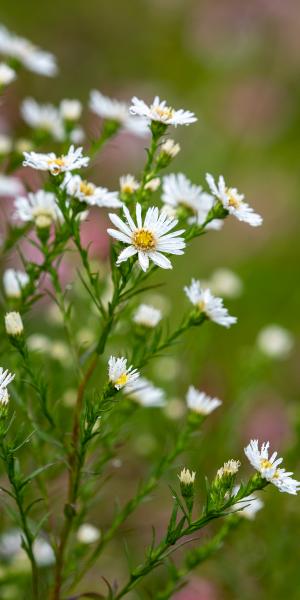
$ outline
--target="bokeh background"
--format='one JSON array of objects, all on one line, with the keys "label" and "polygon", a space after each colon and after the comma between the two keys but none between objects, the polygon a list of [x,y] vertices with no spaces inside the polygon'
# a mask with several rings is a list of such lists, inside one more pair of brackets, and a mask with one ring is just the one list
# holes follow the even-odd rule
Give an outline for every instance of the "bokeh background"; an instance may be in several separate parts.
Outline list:
[{"label": "bokeh background", "polygon": [[[225,404],[210,420],[200,440],[196,441],[185,462],[197,470],[200,479],[203,473],[212,473],[227,458],[241,458],[243,446],[251,436],[268,439],[285,455],[287,464],[300,476],[299,341],[299,313],[300,299],[299,276],[300,250],[299,238],[300,70],[300,3],[296,0],[254,0],[250,3],[237,0],[114,0],[109,2],[76,0],[1,2],[0,19],[7,27],[55,53],[60,67],[59,78],[52,80],[25,73],[19,78],[0,118],[2,130],[23,127],[18,111],[20,98],[31,95],[41,102],[50,101],[56,103],[63,97],[77,97],[86,105],[90,90],[94,88],[114,97],[129,99],[134,95],[150,100],[157,93],[174,106],[193,110],[199,118],[198,124],[173,132],[183,148],[171,170],[184,172],[193,181],[204,185],[206,172],[223,173],[226,179],[245,193],[250,203],[264,218],[264,225],[256,230],[229,218],[221,232],[211,232],[192,245],[178,262],[162,291],[170,304],[170,318],[173,322],[185,305],[182,288],[193,277],[208,279],[217,267],[231,268],[243,280],[243,293],[239,298],[227,301],[231,313],[238,316],[238,324],[229,331],[211,325],[187,337],[179,349],[180,358],[155,362],[148,374],[167,389],[171,402],[168,414],[138,413],[132,432],[121,455],[113,489],[124,502],[155,457],[164,451],[166,427],[171,435],[182,410],[181,400],[190,382],[223,399]],[[299,501],[268,487],[264,508],[254,521],[234,533],[217,556],[194,573],[190,584],[176,596],[176,600],[300,599],[299,572],[299,540],[300,524]],[[176,480],[176,468],[113,543],[93,575],[97,583],[100,573],[116,578],[126,570],[127,559],[123,541],[126,533],[133,563],[141,558],[143,549],[150,539],[152,522],[160,532],[170,505],[168,482]],[[122,134],[108,144],[94,168],[93,179],[112,189],[117,189],[119,175],[129,172],[138,175],[143,163],[144,141]],[[294,350],[287,360],[271,362],[258,355],[256,341],[259,330],[268,323],[278,323],[291,331],[296,341]],[[96,217],[85,235],[94,241],[94,258],[99,261],[107,252],[103,221]],[[111,498],[104,491],[100,510],[94,509],[94,522],[102,528],[109,522],[111,511],[105,508]],[[87,109],[84,118],[87,131],[92,134],[95,126]],[[163,581],[164,573],[159,569],[155,576],[157,587]],[[148,598],[147,585],[133,598]],[[32,318],[30,326],[33,332],[41,330]]]}]

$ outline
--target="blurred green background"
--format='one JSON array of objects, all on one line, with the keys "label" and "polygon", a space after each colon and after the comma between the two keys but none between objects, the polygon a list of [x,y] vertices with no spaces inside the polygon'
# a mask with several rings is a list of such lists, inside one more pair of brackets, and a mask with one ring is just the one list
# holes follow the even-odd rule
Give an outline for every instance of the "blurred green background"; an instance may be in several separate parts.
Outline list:
[{"label": "blurred green background", "polygon": [[[189,456],[189,463],[200,474],[215,470],[225,459],[242,457],[243,444],[252,436],[272,440],[300,478],[299,343],[287,362],[260,365],[255,353],[255,341],[261,327],[274,322],[288,328],[297,339],[300,329],[299,245],[300,63],[300,3],[296,0],[218,0],[132,0],[39,2],[35,0],[1,3],[1,21],[10,29],[56,54],[60,68],[59,78],[52,80],[24,73],[16,83],[17,97],[11,97],[7,117],[12,124],[18,122],[17,104],[23,96],[33,95],[38,101],[58,101],[63,97],[76,97],[86,103],[91,89],[99,89],[105,94],[126,99],[134,95],[150,100],[157,93],[174,106],[193,110],[199,118],[197,125],[172,132],[183,148],[171,169],[184,172],[192,181],[204,185],[206,172],[223,173],[228,182],[243,191],[250,203],[265,219],[258,231],[229,218],[221,232],[212,232],[192,245],[176,265],[163,291],[171,299],[174,318],[186,303],[181,289],[193,276],[206,279],[217,266],[233,269],[243,280],[244,292],[241,298],[227,303],[240,322],[229,331],[211,325],[187,338],[180,349],[181,359],[175,366],[174,380],[165,382],[171,397],[180,398],[190,382],[224,399],[224,407],[211,420],[203,438]],[[268,489],[265,498],[266,505],[254,524],[245,524],[241,532],[236,532],[217,557],[199,570],[188,587],[177,596],[185,600],[264,599],[300,598],[299,573],[299,543],[300,521],[298,500]],[[138,173],[143,163],[143,142],[122,137],[111,142],[98,162],[93,176],[101,183],[116,190],[119,175],[128,172]],[[144,538],[140,547],[133,544],[129,547],[138,562],[143,544],[149,541],[150,525],[163,522],[169,502],[167,486],[165,482],[130,527],[142,527]],[[164,421],[155,430],[156,418],[148,415],[137,422],[140,432],[132,447],[145,463],[161,450]],[[128,496],[143,468],[136,474],[134,465],[124,470],[122,486]],[[106,561],[116,560],[113,550],[119,548],[121,565],[126,561],[122,546],[116,544],[107,555]],[[157,382],[162,375],[153,367],[149,373]],[[150,452],[141,451],[147,439]],[[164,573],[156,573],[158,584]],[[87,129],[91,126],[86,112]]]}]

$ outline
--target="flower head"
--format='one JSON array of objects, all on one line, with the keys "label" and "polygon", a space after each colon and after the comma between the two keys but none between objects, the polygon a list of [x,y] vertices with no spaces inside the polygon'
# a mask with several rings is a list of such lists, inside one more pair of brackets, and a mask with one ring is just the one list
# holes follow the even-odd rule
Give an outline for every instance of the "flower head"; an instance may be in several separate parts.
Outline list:
[{"label": "flower head", "polygon": [[153,407],[161,407],[165,406],[165,394],[164,390],[153,385],[153,383],[145,378],[139,376],[138,380],[128,384],[126,388],[126,391],[130,397],[141,405],[148,408]]},{"label": "flower head", "polygon": [[224,268],[220,268],[215,270],[211,277],[209,281],[209,286],[212,292],[216,294],[220,294],[229,298],[236,298],[240,296],[243,290],[243,284],[241,280],[237,274],[232,271]]},{"label": "flower head", "polygon": [[0,87],[5,86],[9,84],[13,81],[14,81],[16,77],[16,73],[10,66],[5,63],[0,63]]},{"label": "flower head", "polygon": [[4,370],[1,366],[0,369],[0,405],[3,407],[7,406],[9,399],[9,395],[7,389],[8,385],[12,382],[15,376],[14,374],[9,373],[9,370]]},{"label": "flower head", "polygon": [[90,206],[117,208],[122,206],[122,203],[119,199],[118,192],[111,192],[106,188],[97,186],[91,182],[84,180],[78,175],[71,176],[67,174],[61,187],[65,188],[68,194],[78,199],[79,201],[84,202]]},{"label": "flower head", "polygon": [[28,198],[24,197],[19,197],[16,199],[14,204],[15,208],[14,218],[18,218],[25,222],[34,222],[38,228],[48,227],[55,222],[60,222],[63,220],[63,216],[59,208],[56,203],[56,199],[54,194],[50,192],[45,192],[44,190],[40,190],[35,193],[29,193]]},{"label": "flower head", "polygon": [[90,544],[95,542],[100,539],[101,533],[99,529],[92,525],[88,523],[85,523],[81,524],[77,531],[77,532],[76,536],[78,541],[82,544]]},{"label": "flower head", "polygon": [[89,162],[89,157],[84,157],[82,154],[82,147],[75,149],[73,145],[69,148],[68,154],[58,157],[52,152],[47,154],[32,152],[24,152],[25,159],[23,165],[39,170],[48,171],[53,175],[57,175],[60,173],[82,168],[87,166]]},{"label": "flower head", "polygon": [[118,258],[117,263],[118,264],[137,254],[140,266],[144,272],[149,268],[149,259],[162,268],[167,269],[172,268],[171,262],[163,253],[181,255],[185,246],[185,242],[183,238],[179,237],[185,230],[180,230],[173,232],[170,231],[176,226],[178,221],[169,217],[163,212],[160,213],[157,207],[151,207],[147,211],[143,222],[142,219],[142,209],[139,203],[136,206],[136,216],[137,224],[135,224],[128,210],[124,205],[123,209],[126,222],[115,214],[110,214],[109,216],[112,222],[119,230],[108,229],[108,234],[129,246],[122,251]]},{"label": "flower head", "polygon": [[281,492],[285,492],[294,495],[296,495],[300,488],[300,482],[292,478],[293,473],[287,471],[279,466],[283,460],[282,458],[277,458],[277,452],[274,452],[269,458],[269,442],[263,443],[259,449],[258,440],[251,440],[247,447],[244,450],[247,457],[252,466],[259,472],[261,476],[269,482],[275,485]]},{"label": "flower head", "polygon": [[235,475],[238,471],[241,464],[239,460],[230,459],[229,461],[225,462],[223,466],[217,471],[217,478],[221,478]]},{"label": "flower head", "polygon": [[120,177],[120,190],[122,194],[127,194],[131,195],[132,194],[139,189],[139,183],[135,178],[133,175],[129,174],[125,175]]},{"label": "flower head", "polygon": [[6,313],[5,318],[5,327],[6,333],[10,336],[14,337],[22,335],[24,328],[22,320],[20,313],[12,311],[13,312]]},{"label": "flower head", "polygon": [[161,145],[160,149],[161,153],[165,154],[169,157],[171,158],[175,158],[180,151],[180,144],[175,142],[173,139],[168,139]]},{"label": "flower head", "polygon": [[2,25],[0,28],[0,53],[13,58],[30,70],[39,74],[46,76],[54,76],[57,72],[56,58],[52,54],[42,50],[26,39],[11,33]]},{"label": "flower head", "polygon": [[89,102],[90,109],[100,117],[107,120],[116,121],[124,129],[133,134],[144,137],[147,132],[147,123],[145,119],[134,119],[129,113],[129,106],[128,104],[105,96],[95,89],[90,94],[90,104]]},{"label": "flower head", "polygon": [[194,484],[196,475],[196,472],[192,471],[192,472],[187,468],[183,468],[178,476],[179,479],[181,484],[185,486],[189,486]]},{"label": "flower head", "polygon": [[18,298],[22,295],[22,290],[29,282],[29,277],[27,273],[22,271],[16,270],[11,268],[4,271],[3,280],[4,289],[5,293],[8,298]]},{"label": "flower head", "polygon": [[153,121],[157,121],[167,125],[188,125],[198,120],[193,113],[182,109],[176,110],[166,105],[166,101],[161,101],[157,95],[153,101],[153,103],[148,106],[144,101],[134,97],[132,99],[132,103],[129,110],[131,114],[145,117],[149,122]]},{"label": "flower head", "polygon": [[244,194],[240,194],[236,188],[227,188],[223,176],[220,176],[217,185],[212,175],[207,174],[206,179],[212,193],[222,204],[224,208],[230,214],[234,215],[239,221],[243,221],[254,227],[258,226],[262,224],[262,217],[253,210],[244,200]]},{"label": "flower head", "polygon": [[264,327],[260,332],[257,339],[257,344],[261,352],[267,356],[277,359],[283,359],[287,357],[290,353],[292,349],[294,344],[294,340],[292,334],[287,330],[275,324]]},{"label": "flower head", "polygon": [[152,328],[156,326],[160,321],[162,317],[161,311],[157,309],[152,306],[144,304],[141,304],[137,309],[133,317],[134,322],[138,324],[143,326]]},{"label": "flower head", "polygon": [[[237,502],[241,507],[236,513],[247,519],[252,520],[256,517],[257,512],[263,508],[264,504],[260,498],[253,494],[250,495]],[[235,497],[239,491],[239,485],[233,487],[233,494]]]},{"label": "flower head", "polygon": [[185,293],[193,305],[198,308],[200,312],[205,314],[207,318],[217,323],[218,324],[228,328],[233,324],[237,322],[237,318],[229,315],[227,310],[223,305],[223,301],[220,297],[215,297],[208,288],[205,289],[201,287],[201,282],[197,280],[192,279],[191,285],[184,288]]},{"label": "flower head", "polygon": [[64,139],[64,129],[59,112],[56,107],[50,104],[39,104],[32,98],[27,98],[22,102],[21,109],[21,113],[24,120],[30,127],[47,132],[56,140],[61,141]]},{"label": "flower head", "polygon": [[222,401],[217,398],[213,398],[207,395],[203,392],[198,391],[194,386],[190,386],[187,393],[186,398],[187,405],[190,410],[197,413],[201,415],[207,415],[211,413],[222,404]]},{"label": "flower head", "polygon": [[20,180],[15,177],[8,176],[6,175],[0,174],[0,196],[15,196],[21,192],[23,188],[21,183]]},{"label": "flower head", "polygon": [[63,99],[60,104],[59,111],[60,115],[63,120],[70,121],[76,121],[80,118],[82,111],[82,105],[80,101],[76,99]]},{"label": "flower head", "polygon": [[131,366],[127,368],[127,359],[122,357],[118,358],[111,356],[109,360],[108,367],[108,373],[110,381],[117,390],[123,388],[129,384],[131,384],[138,379],[139,375],[138,371]]}]

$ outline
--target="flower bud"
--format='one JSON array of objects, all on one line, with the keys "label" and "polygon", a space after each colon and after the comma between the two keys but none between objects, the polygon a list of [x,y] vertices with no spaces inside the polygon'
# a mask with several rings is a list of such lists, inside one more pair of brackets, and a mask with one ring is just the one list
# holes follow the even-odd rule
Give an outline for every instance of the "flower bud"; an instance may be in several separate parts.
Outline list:
[{"label": "flower bud", "polygon": [[193,496],[194,492],[194,485],[196,473],[193,470],[192,473],[189,469],[185,468],[184,468],[178,476],[180,482],[181,492],[183,497],[186,498]]},{"label": "flower bud", "polygon": [[160,184],[160,178],[158,177],[156,178],[154,178],[147,183],[146,182],[145,189],[146,190],[150,190],[148,191],[154,192],[159,188]]},{"label": "flower bud", "polygon": [[165,154],[171,158],[175,158],[176,156],[180,151],[180,145],[179,143],[175,143],[173,139],[168,139],[162,144],[161,148],[161,152]]},{"label": "flower bud", "polygon": [[10,312],[5,315],[5,325],[6,333],[10,336],[14,337],[19,336],[23,333],[24,329],[22,320],[21,315],[17,312]]}]

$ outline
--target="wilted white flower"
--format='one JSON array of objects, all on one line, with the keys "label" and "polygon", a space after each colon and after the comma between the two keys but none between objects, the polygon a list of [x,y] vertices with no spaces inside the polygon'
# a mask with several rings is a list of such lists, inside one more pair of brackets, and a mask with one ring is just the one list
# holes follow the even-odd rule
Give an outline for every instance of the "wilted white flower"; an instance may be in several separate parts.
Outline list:
[{"label": "wilted white flower", "polygon": [[82,147],[75,149],[72,144],[68,150],[68,154],[58,157],[52,152],[47,154],[32,152],[24,152],[25,159],[22,166],[27,166],[36,169],[51,172],[52,175],[57,175],[62,172],[72,171],[87,166],[89,162],[89,157],[84,157],[82,154]]},{"label": "wilted white flower", "polygon": [[23,190],[21,182],[17,178],[0,174],[0,196],[14,196],[18,194]]},{"label": "wilted white flower", "polygon": [[[12,148],[12,139],[8,136],[4,134],[0,134],[0,155],[5,155],[11,152]],[[0,84],[1,86],[1,81]]]},{"label": "wilted white flower", "polygon": [[6,332],[8,335],[13,337],[18,336],[22,334],[24,330],[24,328],[21,316],[18,312],[13,311],[11,312],[6,313],[5,318],[5,328]]},{"label": "wilted white flower", "polygon": [[90,206],[117,208],[122,206],[122,203],[119,199],[118,192],[111,192],[106,188],[97,186],[94,184],[83,179],[78,175],[71,176],[67,174],[62,185],[66,190],[69,195],[75,197],[82,202],[86,203]]},{"label": "wilted white flower", "polygon": [[153,192],[157,191],[157,190],[160,186],[160,184],[161,182],[159,177],[157,177],[150,180],[150,181],[145,184],[145,188],[143,189]]},{"label": "wilted white flower", "polygon": [[118,390],[137,380],[139,376],[138,371],[131,366],[127,368],[127,359],[122,357],[118,358],[111,356],[109,360],[108,367],[108,372],[109,380],[114,386]]},{"label": "wilted white flower", "polygon": [[258,440],[251,440],[248,446],[244,450],[247,457],[253,467],[259,472],[261,476],[269,482],[275,485],[281,492],[285,492],[294,495],[296,495],[300,488],[300,482],[292,478],[293,473],[279,467],[283,460],[282,458],[277,458],[277,452],[274,452],[269,458],[269,442],[263,443],[259,449]]},{"label": "wilted white flower", "polygon": [[148,106],[144,101],[134,97],[132,99],[132,103],[129,110],[131,114],[147,118],[150,121],[158,121],[167,125],[188,125],[198,120],[193,113],[182,109],[176,110],[167,105],[165,101],[161,101],[157,95],[153,101],[153,103]]},{"label": "wilted white flower", "polygon": [[239,221],[243,221],[254,227],[261,225],[263,220],[261,216],[254,212],[253,208],[248,205],[244,200],[244,194],[240,194],[236,188],[227,188],[223,176],[219,176],[218,184],[216,184],[213,175],[207,174],[206,179],[212,193],[222,204],[225,209],[231,214],[235,216]]},{"label": "wilted white flower", "polygon": [[192,279],[191,285],[184,288],[185,293],[193,305],[206,315],[207,318],[227,328],[237,322],[237,318],[229,315],[228,310],[224,307],[222,298],[214,297],[209,288],[203,289],[200,281]]},{"label": "wilted white flower", "polygon": [[130,397],[141,405],[145,407],[161,407],[165,406],[165,394],[164,390],[153,385],[153,383],[145,378],[139,376],[139,379],[131,384],[127,384],[126,391]]},{"label": "wilted white flower", "polygon": [[[237,504],[241,505],[241,509],[237,511],[237,514],[246,518],[250,520],[254,520],[258,511],[262,509],[264,505],[263,501],[255,495],[252,494],[240,500]],[[233,495],[236,496],[239,490],[239,486],[234,486],[233,491]]]},{"label": "wilted white flower", "polygon": [[125,175],[120,177],[120,190],[122,194],[133,194],[139,187],[139,182],[135,179],[133,175],[129,174]]},{"label": "wilted white flower", "polygon": [[54,222],[59,222],[63,220],[62,214],[56,202],[55,194],[41,190],[40,190],[35,193],[29,193],[28,198],[24,197],[18,197],[15,201],[14,205],[15,209],[14,218],[17,218],[25,222],[34,222],[38,228],[49,227]]},{"label": "wilted white flower", "polygon": [[144,304],[141,304],[137,309],[133,317],[134,322],[140,325],[147,327],[155,327],[159,323],[162,318],[161,311],[157,309],[152,306]]},{"label": "wilted white flower", "polygon": [[10,32],[2,24],[0,27],[0,53],[13,58],[18,61],[30,70],[39,74],[47,76],[54,76],[57,72],[57,67],[55,57],[50,53],[40,49],[29,41]]},{"label": "wilted white flower", "polygon": [[171,261],[162,253],[181,255],[185,246],[185,242],[183,238],[179,237],[185,230],[180,230],[169,233],[177,224],[178,221],[170,218],[163,212],[160,213],[157,207],[152,207],[147,210],[144,222],[142,220],[142,210],[141,206],[138,202],[136,205],[136,212],[137,226],[134,222],[126,206],[123,207],[124,214],[127,222],[124,222],[120,217],[115,214],[110,214],[109,216],[112,222],[119,230],[108,229],[109,235],[130,246],[121,252],[117,261],[118,265],[133,255],[138,254],[139,263],[143,271],[147,270],[149,266],[149,259],[162,268],[167,269],[172,268]]},{"label": "wilted white flower", "polygon": [[4,289],[5,293],[8,298],[18,298],[21,296],[22,290],[29,282],[29,277],[26,272],[17,270],[11,268],[4,271],[3,280]]},{"label": "wilted white flower", "polygon": [[82,111],[82,105],[80,101],[76,99],[65,99],[61,101],[59,110],[61,118],[68,121],[76,121],[80,118]]},{"label": "wilted white flower", "polygon": [[201,415],[207,415],[211,413],[222,404],[222,401],[217,398],[213,398],[207,395],[203,392],[197,390],[194,386],[190,386],[187,393],[186,398],[187,405],[189,409]]},{"label": "wilted white flower", "polygon": [[5,406],[8,404],[9,399],[9,395],[7,390],[7,386],[12,382],[15,376],[16,375],[12,374],[7,370],[4,370],[1,366],[0,369],[0,405]]},{"label": "wilted white flower", "polygon": [[220,294],[227,297],[231,298],[235,298],[241,295],[243,288],[243,284],[240,278],[232,270],[221,268],[214,271],[209,281],[209,286],[212,292],[216,294]]},{"label": "wilted white flower", "polygon": [[24,120],[29,126],[35,129],[39,129],[49,133],[55,139],[60,141],[64,139],[64,129],[58,109],[50,104],[39,104],[32,98],[27,98],[22,102],[21,109],[21,113]]},{"label": "wilted white flower", "polygon": [[95,542],[99,540],[100,538],[101,533],[99,529],[92,525],[87,523],[83,523],[85,524],[80,525],[77,531],[77,532],[76,536],[78,541],[83,544],[90,544]]},{"label": "wilted white flower", "polygon": [[192,471],[192,472],[187,468],[183,468],[178,476],[179,479],[181,484],[182,484],[185,486],[189,486],[194,484],[196,475],[196,472]]},{"label": "wilted white flower", "polygon": [[230,459],[229,461],[225,462],[223,466],[217,471],[217,478],[221,478],[225,476],[228,476],[235,475],[238,471],[241,464],[239,460]]},{"label": "wilted white flower", "polygon": [[257,344],[260,350],[266,355],[272,358],[279,359],[283,359],[287,357],[290,353],[294,345],[294,340],[292,335],[289,331],[282,327],[275,324],[273,324],[263,328],[260,332],[257,339]]},{"label": "wilted white flower", "polygon": [[129,113],[129,106],[128,104],[105,96],[95,89],[90,94],[90,101],[89,105],[91,110],[101,118],[114,121],[120,124],[121,127],[131,133],[140,136],[145,136],[148,130],[146,119],[134,119]]},{"label": "wilted white flower", "polygon": [[[16,73],[10,66],[5,63],[0,63],[0,87],[3,86],[9,85],[12,81],[14,81],[16,77]],[[0,33],[1,35],[1,30]]]},{"label": "wilted white flower", "polygon": [[176,156],[180,151],[180,144],[171,139],[168,139],[161,145],[160,150],[161,152],[167,155],[171,158],[175,158]]}]

